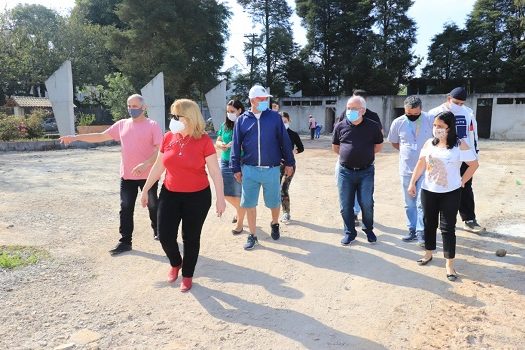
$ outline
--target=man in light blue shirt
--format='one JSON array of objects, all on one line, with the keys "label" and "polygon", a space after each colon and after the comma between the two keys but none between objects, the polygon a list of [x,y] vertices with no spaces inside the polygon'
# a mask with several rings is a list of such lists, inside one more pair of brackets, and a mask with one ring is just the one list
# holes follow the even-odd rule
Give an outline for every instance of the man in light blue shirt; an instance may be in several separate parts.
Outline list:
[{"label": "man in light blue shirt", "polygon": [[428,139],[433,137],[432,132],[433,120],[432,116],[422,111],[422,103],[419,97],[415,96],[410,96],[405,99],[404,104],[405,114],[397,118],[392,122],[388,136],[388,140],[395,149],[399,150],[399,171],[401,178],[402,190],[405,203],[405,209],[409,231],[407,235],[402,237],[402,240],[408,242],[417,239],[419,245],[424,245],[423,220],[423,211],[421,203],[420,192],[423,175],[416,183],[417,194],[414,198],[407,193],[408,186],[414,169],[418,160],[420,152],[423,146]]}]

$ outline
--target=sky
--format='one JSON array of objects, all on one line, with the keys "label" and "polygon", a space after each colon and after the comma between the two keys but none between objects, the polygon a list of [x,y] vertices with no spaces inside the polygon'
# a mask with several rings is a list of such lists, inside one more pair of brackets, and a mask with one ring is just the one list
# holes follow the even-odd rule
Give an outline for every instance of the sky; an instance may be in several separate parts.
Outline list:
[{"label": "sky", "polygon": [[[445,23],[452,22],[463,28],[467,17],[471,11],[476,0],[415,0],[409,11],[409,16],[415,20],[418,28],[417,33],[417,43],[414,47],[415,55],[425,58],[433,36],[441,32]],[[223,69],[228,69],[237,64],[241,70],[248,70],[245,58],[242,52],[244,35],[253,32],[254,28],[249,16],[235,0],[221,0],[233,11],[233,16],[230,22],[230,38],[228,42]],[[0,11],[6,8],[13,8],[17,3],[40,4],[58,11],[64,15],[74,7],[75,0],[0,0]],[[294,13],[291,19],[292,21],[295,41],[301,46],[306,45],[306,30],[302,27],[300,18]],[[287,0],[288,4],[295,10],[295,0]],[[425,63],[419,67],[417,74]]]}]

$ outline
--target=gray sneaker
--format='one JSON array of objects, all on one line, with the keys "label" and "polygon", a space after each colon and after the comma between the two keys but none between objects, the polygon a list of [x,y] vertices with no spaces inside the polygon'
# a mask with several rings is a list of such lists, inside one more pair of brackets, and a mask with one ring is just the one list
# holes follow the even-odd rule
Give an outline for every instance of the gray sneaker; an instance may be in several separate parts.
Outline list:
[{"label": "gray sneaker", "polygon": [[288,224],[291,218],[290,214],[288,213],[284,213],[281,218],[280,221],[284,224]]},{"label": "gray sneaker", "polygon": [[409,242],[414,240],[417,239],[416,231],[411,229],[408,234],[402,237],[401,239],[405,242]]},{"label": "gray sneaker", "polygon": [[420,232],[416,232],[417,242],[418,246],[425,248],[425,245],[424,232],[418,231]]},{"label": "gray sneaker", "polygon": [[481,233],[486,231],[486,229],[478,224],[476,220],[470,220],[464,222],[464,230],[474,233]]}]

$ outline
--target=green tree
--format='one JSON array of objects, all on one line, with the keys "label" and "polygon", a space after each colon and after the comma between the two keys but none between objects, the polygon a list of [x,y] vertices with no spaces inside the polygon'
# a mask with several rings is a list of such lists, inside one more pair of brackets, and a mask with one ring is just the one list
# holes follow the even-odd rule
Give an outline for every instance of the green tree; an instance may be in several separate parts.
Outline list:
[{"label": "green tree", "polygon": [[373,2],[372,14],[374,21],[374,25],[377,30],[375,41],[374,56],[376,61],[370,81],[366,84],[369,90],[379,94],[397,94],[400,86],[405,83],[412,77],[414,69],[421,61],[413,54],[412,47],[416,41],[416,25],[413,19],[408,17],[407,12],[413,3],[413,0],[377,0]]},{"label": "green tree", "polygon": [[525,68],[523,58],[523,42],[525,38],[525,29],[523,21],[525,2],[521,0],[478,0],[475,4],[472,12],[467,20],[466,29],[469,36],[465,60],[467,64],[467,77],[471,84],[471,89],[478,92],[501,91],[525,91],[523,84],[525,77]]},{"label": "green tree", "polygon": [[120,73],[112,73],[105,77],[107,88],[99,87],[104,105],[109,109],[114,121],[121,120],[119,119],[127,118],[128,114],[127,109],[127,98],[135,92],[135,90],[129,78]]},{"label": "green tree", "polygon": [[[265,86],[270,87],[272,94],[281,95],[285,93],[286,87],[286,68],[288,61],[296,55],[299,47],[293,42],[293,37],[290,20],[292,14],[292,10],[288,5],[286,0],[238,0],[239,4],[247,9],[252,18],[253,22],[261,25],[261,32],[257,40],[245,46],[245,53],[250,65],[254,65],[256,71],[262,70],[264,75],[263,77]],[[255,44],[255,57],[252,57],[252,44]],[[261,69],[260,64],[264,65],[265,69]]]},{"label": "green tree", "polygon": [[117,14],[120,20],[126,25],[126,29],[115,33],[111,36],[110,47],[114,56],[114,62],[123,74],[129,76],[134,86],[141,86],[146,83],[162,70],[166,76],[165,85],[167,93],[173,97],[184,96],[198,98],[216,84],[223,61],[227,36],[227,23],[230,13],[224,5],[214,0],[198,0],[194,1],[176,0],[153,0],[145,2],[141,0],[123,0],[118,7]]},{"label": "green tree", "polygon": [[73,15],[79,16],[81,18],[92,24],[104,26],[113,26],[117,28],[124,28],[125,24],[121,22],[116,13],[118,6],[123,0],[75,0],[76,5],[73,11]]},{"label": "green tree", "polygon": [[296,0],[297,11],[307,29],[308,44],[304,49],[309,58],[310,66],[315,67],[323,95],[343,94],[351,94],[354,88],[367,88],[366,84],[370,79],[374,65],[374,35],[372,29],[374,19],[371,14],[372,8],[372,2],[368,0]]},{"label": "green tree", "polygon": [[422,71],[422,76],[433,81],[434,86],[431,92],[438,93],[448,92],[453,86],[462,85],[466,76],[465,52],[467,43],[467,33],[456,25],[451,23],[445,24],[442,32],[434,36],[428,51],[427,62]]},{"label": "green tree", "polygon": [[112,60],[111,52],[107,47],[107,38],[117,30],[113,27],[86,23],[79,17],[75,15],[72,15],[66,19],[60,31],[58,53],[62,61],[67,59],[72,61],[73,78],[75,86],[79,86],[90,85],[95,86],[104,83],[104,77],[108,74],[115,70]]},{"label": "green tree", "polygon": [[0,35],[2,39],[2,45],[0,49],[2,61],[0,69],[2,89],[7,95],[35,93],[35,89],[42,88],[45,81],[59,66],[62,60],[58,53],[59,37],[58,33],[64,21],[56,12],[40,5],[18,5],[1,16],[0,22]]}]

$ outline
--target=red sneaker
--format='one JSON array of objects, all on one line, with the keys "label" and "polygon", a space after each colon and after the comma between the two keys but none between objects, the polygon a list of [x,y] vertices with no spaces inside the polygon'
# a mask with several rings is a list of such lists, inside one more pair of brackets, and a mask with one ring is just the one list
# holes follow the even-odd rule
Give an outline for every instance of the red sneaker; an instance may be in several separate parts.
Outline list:
[{"label": "red sneaker", "polygon": [[168,283],[172,283],[176,281],[177,280],[179,271],[181,267],[181,265],[175,267],[171,267],[171,268],[168,274]]},{"label": "red sneaker", "polygon": [[189,291],[192,287],[192,277],[183,277],[180,288],[181,292],[185,292]]}]

